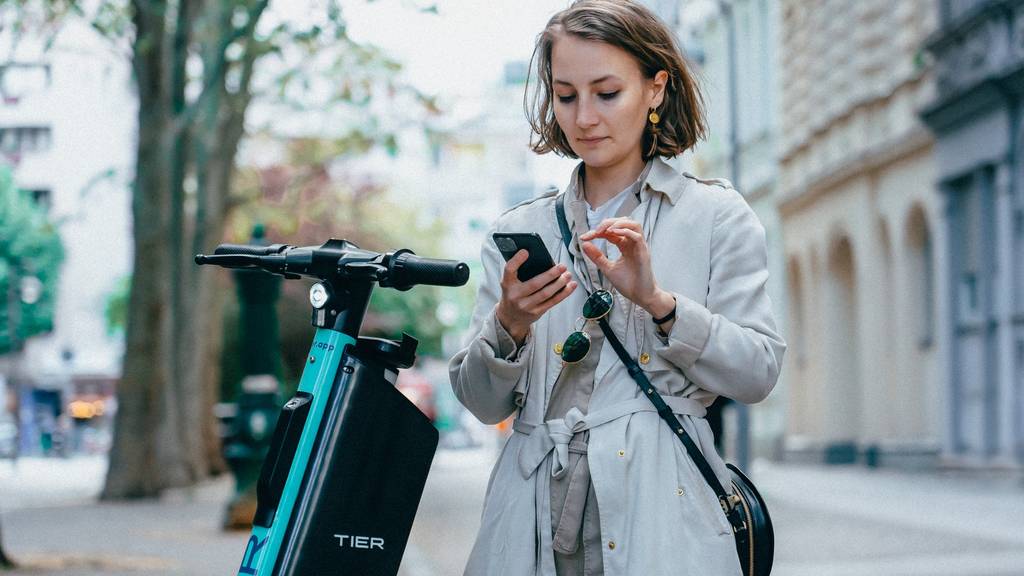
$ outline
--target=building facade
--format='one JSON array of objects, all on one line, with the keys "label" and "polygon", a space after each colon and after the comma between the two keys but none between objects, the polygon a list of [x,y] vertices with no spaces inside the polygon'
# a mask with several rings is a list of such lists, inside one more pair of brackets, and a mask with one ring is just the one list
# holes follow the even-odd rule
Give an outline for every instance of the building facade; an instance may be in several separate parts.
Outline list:
[{"label": "building facade", "polygon": [[[712,2],[690,3],[683,6],[679,35],[688,57],[698,70],[705,99],[709,133],[707,141],[697,145],[688,170],[701,177],[730,179],[747,200],[765,228],[768,244],[769,292],[780,330],[786,334],[787,304],[782,234],[776,199],[778,172],[777,154],[779,117],[778,48],[779,6],[777,0],[737,0],[730,2]],[[776,388],[766,401],[750,408],[750,427],[753,455],[779,458],[784,435],[788,390],[785,367]],[[726,446],[729,451],[729,432],[727,423]]]},{"label": "building facade", "polygon": [[115,48],[84,23],[69,22],[46,50],[43,39],[25,36],[18,42],[5,41],[0,56],[0,161],[12,167],[15,183],[45,209],[58,228],[65,254],[59,281],[53,333],[28,340],[23,354],[3,360],[13,376],[8,384],[18,389],[23,450],[38,450],[38,436],[53,428],[69,428],[69,404],[78,397],[103,404],[111,395],[114,381],[120,376],[123,338],[108,331],[105,309],[108,301],[130,272],[131,242],[130,209],[137,105],[134,97],[129,64]]},{"label": "building facade", "polygon": [[943,343],[941,369],[947,373],[949,400],[941,416],[948,422],[942,435],[944,454],[957,464],[1018,467],[1024,464],[1024,171],[1022,108],[1024,104],[1024,1],[941,0],[938,4],[938,27],[925,44],[935,63],[937,91],[922,110],[922,117],[935,134],[936,181],[941,209],[937,212],[939,228],[950,241],[937,246],[948,266],[937,289],[949,299],[941,320],[949,326],[949,339]]},{"label": "building facade", "polygon": [[949,327],[946,321],[948,304],[937,278],[942,278],[949,263],[940,247],[950,244],[941,199],[934,186],[937,175],[934,139],[916,112],[935,97],[935,78],[921,47],[938,23],[937,3],[927,0],[882,1],[782,0],[780,37],[781,109],[777,203],[783,235],[788,293],[786,380],[788,387],[784,449],[787,459],[893,465],[934,465],[943,451],[949,405],[947,365],[943,361]]}]

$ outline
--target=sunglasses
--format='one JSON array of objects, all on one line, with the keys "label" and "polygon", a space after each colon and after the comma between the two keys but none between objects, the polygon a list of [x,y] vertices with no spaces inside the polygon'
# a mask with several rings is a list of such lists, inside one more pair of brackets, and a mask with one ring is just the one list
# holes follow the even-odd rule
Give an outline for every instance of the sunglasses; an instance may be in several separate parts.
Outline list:
[{"label": "sunglasses", "polygon": [[584,304],[581,317],[576,322],[579,327],[567,337],[563,344],[557,347],[556,351],[564,362],[568,364],[574,364],[583,360],[590,351],[590,336],[583,329],[587,321],[599,321],[610,313],[613,305],[613,297],[609,291],[601,289],[590,294]]}]

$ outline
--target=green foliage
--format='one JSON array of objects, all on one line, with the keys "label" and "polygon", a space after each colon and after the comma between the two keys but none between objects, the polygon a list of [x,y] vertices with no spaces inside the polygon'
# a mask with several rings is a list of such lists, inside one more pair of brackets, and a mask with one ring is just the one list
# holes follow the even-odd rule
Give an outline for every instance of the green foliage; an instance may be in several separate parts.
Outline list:
[{"label": "green foliage", "polygon": [[[306,185],[275,200],[267,198],[241,206],[235,213],[231,228],[236,231],[231,241],[246,242],[254,223],[268,221],[268,241],[300,245],[318,244],[332,237],[345,238],[364,248],[380,252],[406,247],[423,256],[440,257],[440,239],[444,237],[445,227],[439,220],[424,218],[422,210],[387,199],[380,188],[349,188],[343,183],[326,183],[316,178],[300,178]],[[403,330],[419,340],[418,354],[439,356],[445,328],[437,318],[437,310],[443,299],[461,302],[464,298],[455,294],[459,289],[420,286],[404,292],[386,288],[375,288],[363,326],[363,335],[399,339]],[[302,373],[312,336],[308,298],[308,282],[286,281],[278,307],[284,383],[293,389]],[[225,333],[223,398],[231,398],[236,391],[238,377],[237,356],[240,351],[237,307],[230,303],[225,309]],[[316,159],[327,143],[302,142],[300,155]],[[297,174],[299,170],[292,164],[291,169]]]},{"label": "green foliage", "polygon": [[[19,348],[27,338],[52,330],[56,291],[63,251],[59,235],[42,210],[36,207],[28,195],[15,188],[10,171],[5,167],[0,167],[0,354]],[[31,287],[34,282],[39,289]],[[30,297],[30,292],[38,292]]]},{"label": "green foliage", "polygon": [[127,316],[131,282],[131,275],[122,278],[118,281],[112,293],[108,295],[104,311],[108,335],[123,334],[126,328]]},{"label": "green foliage", "polygon": [[391,289],[379,289],[374,292],[371,299],[371,308],[381,317],[381,323],[376,329],[366,332],[370,335],[398,339],[404,331],[419,340],[417,355],[441,356],[441,341],[444,331],[444,327],[437,318],[436,313],[440,300],[439,287],[420,286],[404,292]]},{"label": "green foliage", "polygon": [[[330,238],[344,238],[366,249],[383,252],[405,247],[427,257],[442,257],[441,241],[447,231],[440,220],[429,217],[414,203],[396,201],[388,196],[382,187],[349,178],[343,170],[345,158],[358,155],[371,143],[355,135],[336,139],[296,139],[289,142],[285,159],[280,166],[242,171],[236,185],[243,189],[248,200],[237,207],[229,224],[229,242],[246,242],[255,224],[266,224],[268,241],[300,245],[319,244]],[[419,355],[440,355],[442,338],[446,328],[437,318],[437,310],[442,301],[454,302],[459,310],[472,304],[473,293],[462,289],[417,287],[405,292],[384,288],[375,289],[363,326],[363,334],[396,339],[404,331],[419,339]],[[292,387],[301,375],[312,336],[307,282],[286,281],[278,307],[284,382]],[[222,390],[228,399],[234,390],[232,371],[238,351],[237,324],[237,310],[226,306],[225,370]],[[463,325],[469,318],[459,318],[455,325]]]}]

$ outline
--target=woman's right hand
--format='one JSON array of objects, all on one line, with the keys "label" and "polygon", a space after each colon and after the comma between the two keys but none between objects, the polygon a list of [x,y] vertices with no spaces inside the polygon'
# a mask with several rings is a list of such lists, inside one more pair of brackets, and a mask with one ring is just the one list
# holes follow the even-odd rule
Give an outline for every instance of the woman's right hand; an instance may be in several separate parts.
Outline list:
[{"label": "woman's right hand", "polygon": [[525,282],[519,282],[517,275],[518,268],[528,259],[528,252],[520,249],[506,264],[501,281],[502,297],[497,306],[496,318],[515,341],[518,346],[523,344],[532,324],[549,309],[569,296],[577,286],[564,264],[559,264]]}]

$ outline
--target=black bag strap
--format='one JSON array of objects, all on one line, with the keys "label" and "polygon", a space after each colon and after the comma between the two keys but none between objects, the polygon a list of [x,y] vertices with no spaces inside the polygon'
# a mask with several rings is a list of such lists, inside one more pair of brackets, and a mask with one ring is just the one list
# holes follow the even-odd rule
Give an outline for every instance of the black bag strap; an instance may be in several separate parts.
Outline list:
[{"label": "black bag strap", "polygon": [[[687,433],[671,409],[663,400],[636,361],[631,358],[607,322],[605,317],[598,321],[603,333],[645,396],[654,404],[660,417],[667,423],[674,434],[678,437],[705,480],[715,493],[734,530],[742,529],[743,521],[735,502],[725,490],[700,450]],[[572,237],[565,214],[564,193],[556,198],[556,213],[563,241],[569,253],[570,261],[575,261],[570,248]]]}]

